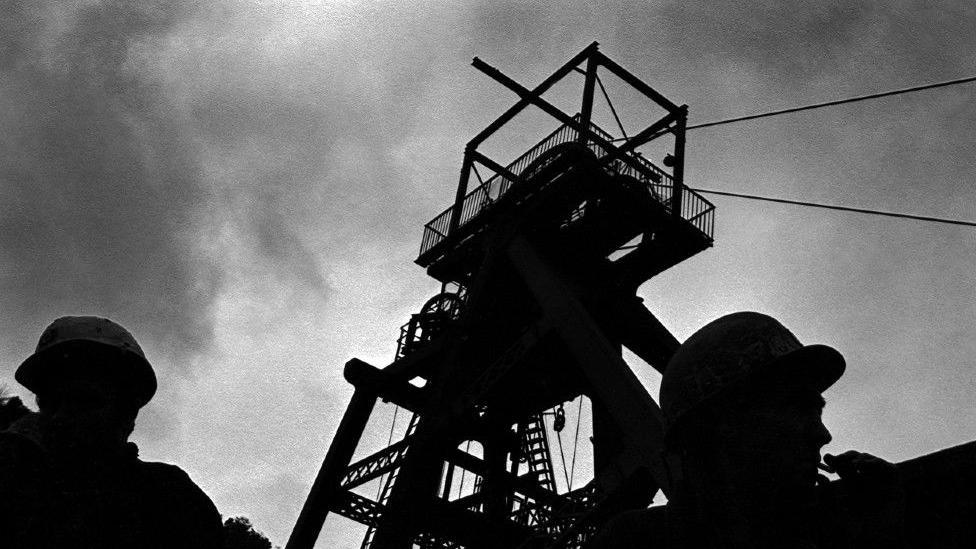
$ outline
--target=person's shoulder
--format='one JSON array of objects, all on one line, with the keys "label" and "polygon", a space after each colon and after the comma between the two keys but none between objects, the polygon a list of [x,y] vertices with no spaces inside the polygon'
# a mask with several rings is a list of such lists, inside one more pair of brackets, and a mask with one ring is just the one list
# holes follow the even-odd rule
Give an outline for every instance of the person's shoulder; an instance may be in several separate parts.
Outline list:
[{"label": "person's shoulder", "polygon": [[191,478],[183,469],[178,466],[167,463],[137,460],[136,469],[140,484],[145,487],[150,489],[161,499],[171,503],[178,504],[195,512],[215,515],[219,516],[217,509],[209,497]]},{"label": "person's shoulder", "polygon": [[190,477],[182,468],[168,463],[137,460],[135,466],[139,481],[147,496],[147,505],[152,506],[157,520],[171,528],[169,535],[175,539],[183,540],[180,545],[187,548],[204,548],[219,547],[223,535],[221,517],[212,500]]}]

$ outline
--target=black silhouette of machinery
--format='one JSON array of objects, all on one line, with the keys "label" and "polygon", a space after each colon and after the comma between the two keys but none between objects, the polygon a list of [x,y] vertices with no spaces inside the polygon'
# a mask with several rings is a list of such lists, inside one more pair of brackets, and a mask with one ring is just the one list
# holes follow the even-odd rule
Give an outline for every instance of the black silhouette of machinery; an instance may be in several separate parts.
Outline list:
[{"label": "black silhouette of machinery", "polygon": [[[518,102],[467,144],[454,204],[425,225],[418,262],[443,288],[402,328],[395,360],[381,370],[354,358],[345,365],[345,376],[356,389],[287,546],[291,549],[312,548],[329,511],[369,526],[363,548],[456,547],[487,548],[578,547],[613,512],[647,505],[657,489],[668,491],[668,475],[659,455],[662,433],[659,408],[621,357],[624,346],[660,371],[679,344],[635,294],[640,283],[712,245],[714,206],[683,183],[686,108],[673,103],[602,54],[593,43],[531,91],[475,58],[474,65],[520,96]],[[558,489],[544,421],[549,413],[560,430],[566,421],[562,405],[582,395],[592,403],[594,480],[581,487]],[[591,121],[599,70],[607,70],[642,94],[661,115],[657,121],[631,137],[617,140]],[[481,143],[530,104],[555,118],[560,126],[511,163],[502,166],[477,149]],[[349,463],[378,397],[413,413],[404,439],[355,463]],[[575,71],[583,75],[581,110],[570,117],[542,98],[545,91]],[[664,169],[636,153],[634,149],[663,136],[671,141]],[[357,494],[354,489],[382,477],[384,482],[376,500]],[[452,488],[463,475],[474,475],[473,491],[456,497]],[[473,440],[482,452],[465,452]]]},{"label": "black silhouette of machinery", "polygon": [[459,318],[464,296],[458,293],[445,291],[434,296],[426,302],[419,313],[413,315],[408,323],[402,327],[396,354],[398,359],[420,349],[432,341],[447,328],[449,324]]}]

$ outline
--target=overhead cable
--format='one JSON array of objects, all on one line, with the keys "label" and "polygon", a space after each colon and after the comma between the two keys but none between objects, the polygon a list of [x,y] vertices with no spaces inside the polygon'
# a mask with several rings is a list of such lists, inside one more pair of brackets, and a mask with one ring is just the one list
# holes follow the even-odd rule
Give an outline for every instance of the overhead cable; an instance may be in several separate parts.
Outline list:
[{"label": "overhead cable", "polygon": [[554,432],[556,433],[562,464],[567,490],[570,484],[569,470],[566,466],[566,462],[564,453],[563,444],[561,438],[561,431],[556,431],[554,427]]},{"label": "overhead cable", "polygon": [[778,115],[815,109],[873,99],[895,95],[960,84],[976,81],[976,76],[934,83],[912,87],[830,101],[746,116],[686,126],[686,130],[698,129],[708,127],[774,116]]},{"label": "overhead cable", "polygon": [[[966,83],[976,81],[976,76],[927,84],[918,86],[859,96],[819,103],[779,110],[722,120],[690,125],[686,126],[686,131],[768,117],[850,103],[889,96]],[[650,137],[653,139],[667,133],[671,132],[674,128],[667,128]],[[613,142],[626,141],[626,137],[612,139]]]},{"label": "overhead cable", "polygon": [[582,394],[579,398],[579,403],[577,417],[576,431],[574,437],[574,443],[571,468],[570,471],[570,478],[568,487],[568,491],[572,491],[575,477],[575,467],[577,452],[579,436],[580,421],[582,414],[581,415],[583,400]]},{"label": "overhead cable", "polygon": [[800,201],[739,193],[702,189],[691,189],[698,193],[720,195],[748,199],[818,208],[851,212],[890,217],[911,219],[939,223],[976,227],[976,222],[933,217],[867,209]]}]

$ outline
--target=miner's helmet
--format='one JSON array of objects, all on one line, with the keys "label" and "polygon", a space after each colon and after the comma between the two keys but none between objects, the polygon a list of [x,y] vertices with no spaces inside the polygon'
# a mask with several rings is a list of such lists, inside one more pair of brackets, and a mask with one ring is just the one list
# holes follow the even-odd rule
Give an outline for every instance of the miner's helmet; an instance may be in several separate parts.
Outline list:
[{"label": "miner's helmet", "polygon": [[825,345],[803,345],[787,328],[770,316],[754,312],[739,312],[724,316],[702,327],[680,346],[667,365],[661,382],[659,402],[665,418],[667,437],[672,440],[693,415],[729,394],[751,387],[775,375],[779,379],[795,381],[822,392],[839,379],[845,370],[845,359],[836,349]]},{"label": "miner's helmet", "polygon": [[87,378],[110,379],[122,398],[138,408],[149,402],[156,391],[157,383],[153,369],[132,334],[118,324],[108,319],[91,316],[67,316],[59,318],[50,324],[41,335],[35,352],[22,363],[15,373],[15,379],[25,387],[38,395],[42,395],[68,378]]}]

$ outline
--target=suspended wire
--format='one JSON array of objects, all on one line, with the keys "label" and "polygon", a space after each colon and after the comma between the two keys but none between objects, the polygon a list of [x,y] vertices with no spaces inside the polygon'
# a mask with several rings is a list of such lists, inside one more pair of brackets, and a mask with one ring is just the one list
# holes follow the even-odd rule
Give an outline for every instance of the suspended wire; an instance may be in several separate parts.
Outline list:
[{"label": "suspended wire", "polygon": [[563,444],[561,438],[561,432],[554,429],[555,434],[556,433],[561,459],[564,476],[566,482],[567,488],[569,485],[569,476],[568,469],[566,466]]},{"label": "suspended wire", "polygon": [[582,394],[579,398],[579,402],[576,427],[575,432],[573,453],[571,463],[571,469],[569,487],[569,491],[572,491],[575,477],[575,466],[577,453],[579,433],[580,423],[583,400]]},{"label": "suspended wire", "polygon": [[[397,404],[394,409],[394,413],[389,435],[388,440],[387,447],[392,446],[392,440],[397,419],[398,412],[400,408]],[[386,475],[381,475],[379,484],[377,488],[377,495],[376,497],[377,501],[380,499],[383,485],[384,485],[384,480]]]},{"label": "suspended wire", "polygon": [[898,218],[902,218],[939,223],[976,227],[976,222],[916,215],[868,209],[816,203],[746,194],[704,189],[691,189],[696,192],[763,201],[843,211]]},{"label": "suspended wire", "polygon": [[596,80],[607,103],[624,138],[627,139],[627,134],[620,119],[614,106],[601,80],[597,74],[596,76]]},{"label": "suspended wire", "polygon": [[[867,100],[943,87],[976,81],[976,76],[927,84],[913,87],[894,90],[824,102],[733,118],[685,126],[686,131],[691,130],[751,120],[839,105]],[[649,141],[673,130],[673,128],[667,128],[648,138]],[[614,138],[612,142],[626,141],[628,137]]]},{"label": "suspended wire", "polygon": [[859,96],[796,107],[734,118],[686,126],[686,130],[696,129],[768,117],[850,103],[908,93],[966,83],[976,81],[976,76],[927,84],[918,86]]}]

